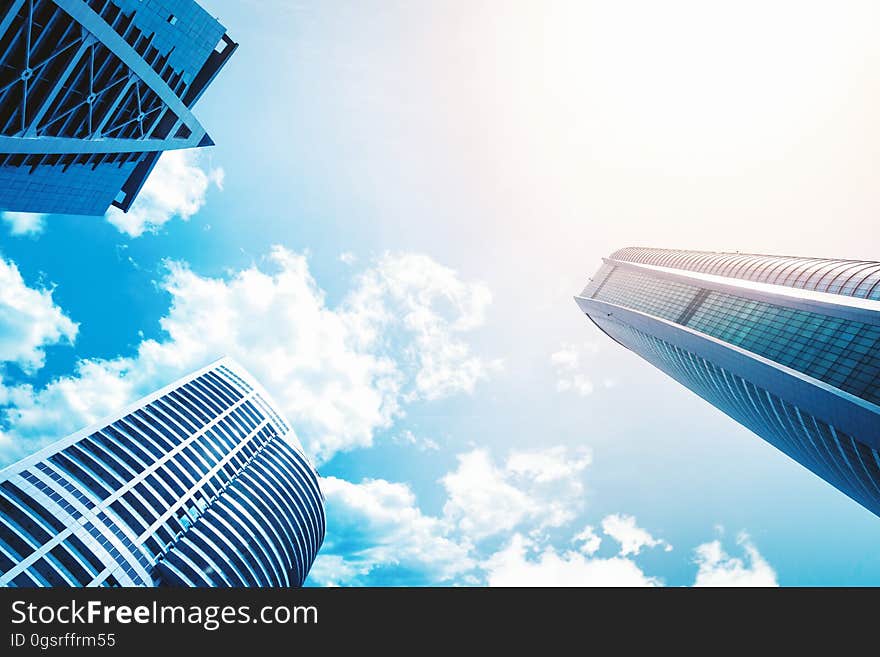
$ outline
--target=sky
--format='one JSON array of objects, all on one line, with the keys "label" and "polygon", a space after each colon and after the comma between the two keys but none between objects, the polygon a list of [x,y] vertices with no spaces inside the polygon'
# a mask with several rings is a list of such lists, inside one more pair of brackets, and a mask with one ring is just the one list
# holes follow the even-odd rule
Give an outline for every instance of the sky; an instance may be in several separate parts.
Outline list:
[{"label": "sky", "polygon": [[379,1],[201,0],[241,46],[195,108],[216,147],[164,154],[130,213],[91,217],[4,214],[0,219],[0,464],[7,464],[228,353],[270,390],[317,465],[327,501],[328,532],[309,585],[879,585],[880,522],[871,513],[601,333],[585,318],[572,301],[608,253],[632,245],[876,260],[880,91],[876,3],[640,1],[486,0]]}]

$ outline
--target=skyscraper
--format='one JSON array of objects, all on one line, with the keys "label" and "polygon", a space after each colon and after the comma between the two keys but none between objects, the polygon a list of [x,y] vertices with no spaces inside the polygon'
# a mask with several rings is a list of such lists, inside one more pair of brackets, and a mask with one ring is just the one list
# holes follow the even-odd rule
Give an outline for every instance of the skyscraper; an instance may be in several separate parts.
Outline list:
[{"label": "skyscraper", "polygon": [[226,29],[192,0],[4,0],[0,5],[0,211],[102,215],[111,204],[127,212],[163,151],[214,144],[190,110],[238,46],[225,33]]},{"label": "skyscraper", "polygon": [[295,435],[263,389],[235,363],[225,358],[146,397],[112,417],[69,436],[0,471],[0,586],[297,586],[302,585],[325,535],[325,515],[318,480]]},{"label": "skyscraper", "polygon": [[876,514],[880,515],[880,269],[878,262],[637,248],[626,248],[612,253],[576,300],[580,308],[608,336],[639,355]]}]

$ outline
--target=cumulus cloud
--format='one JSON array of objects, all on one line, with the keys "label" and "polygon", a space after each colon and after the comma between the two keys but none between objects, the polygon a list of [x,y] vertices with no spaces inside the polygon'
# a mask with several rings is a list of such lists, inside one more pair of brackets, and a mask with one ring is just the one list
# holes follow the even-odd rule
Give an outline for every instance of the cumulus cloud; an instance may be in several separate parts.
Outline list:
[{"label": "cumulus cloud", "polygon": [[[329,534],[310,576],[310,583],[321,585],[416,585],[463,584],[498,586],[595,586],[624,587],[665,585],[663,579],[646,572],[635,559],[645,547],[663,547],[667,552],[672,548],[639,528],[634,517],[614,514],[604,517],[601,532],[621,544],[616,554],[598,556],[604,540],[592,525],[570,538],[575,549],[559,550],[546,533],[533,531],[541,523],[535,518],[520,523],[503,538],[500,548],[496,542],[485,544],[471,526],[450,521],[446,515],[433,516],[422,511],[412,490],[407,484],[367,479],[358,484],[332,477],[321,480],[327,500]],[[776,586],[776,575],[745,534],[738,540],[746,554],[746,561],[726,554],[718,540],[698,546],[696,552],[699,569],[694,586]],[[505,506],[509,510],[512,498],[509,490],[505,490]],[[525,491],[520,491],[520,503],[530,497]]]},{"label": "cumulus cloud", "polygon": [[463,282],[454,270],[440,265],[427,256],[419,254],[386,255],[360,276],[356,290],[349,300],[349,319],[363,345],[371,346],[399,339],[399,333],[406,333],[409,341],[405,353],[414,385],[407,393],[407,400],[419,398],[430,400],[441,398],[456,392],[472,392],[476,384],[501,366],[501,361],[487,361],[472,354],[470,347],[460,336],[482,325],[485,320],[485,312],[491,302],[491,292],[485,284]]},{"label": "cumulus cloud", "polygon": [[[500,466],[482,449],[460,455],[457,467],[441,480],[448,493],[442,513],[434,515],[423,512],[410,485],[372,478],[355,483],[332,477],[321,480],[327,500],[328,536],[310,575],[310,583],[322,585],[421,585],[460,584],[502,586],[661,586],[664,580],[645,572],[636,560],[644,548],[661,547],[668,551],[672,548],[639,527],[634,517],[620,514],[605,515],[601,523],[602,536],[591,524],[571,537],[572,549],[562,549],[543,528],[549,497],[547,489],[534,490],[538,472],[551,473],[542,483],[571,481],[570,490],[577,489],[587,458],[553,448],[547,451],[559,460],[572,460],[582,464],[565,471],[556,466],[512,474],[508,464],[521,461],[522,453],[512,452]],[[724,553],[718,541],[699,546],[696,552],[700,570],[695,585],[768,585],[775,582],[775,575],[744,535],[740,540],[747,554],[748,564]],[[616,552],[600,555],[605,535],[620,544]],[[552,533],[564,535],[571,523],[563,522]],[[494,503],[501,509],[497,513],[491,508]]]},{"label": "cumulus cloud", "polygon": [[443,517],[465,535],[477,541],[513,529],[526,522],[537,528],[561,526],[573,518],[583,505],[584,487],[581,475],[592,459],[588,450],[572,450],[561,446],[540,450],[512,451],[504,465],[498,466],[492,460],[487,450],[479,449],[459,455],[457,468],[444,476],[441,481],[446,490],[448,498],[443,509]]},{"label": "cumulus cloud", "polygon": [[596,532],[593,526],[589,525],[581,532],[573,537],[572,541],[580,546],[577,548],[583,553],[590,556],[596,553],[600,548],[602,543],[602,539]]},{"label": "cumulus cloud", "polygon": [[746,533],[741,533],[736,540],[744,553],[744,558],[734,557],[725,552],[719,539],[699,545],[695,551],[695,559],[699,569],[693,586],[702,587],[718,586],[725,587],[778,587],[776,572],[764,558]]},{"label": "cumulus cloud", "polygon": [[328,460],[335,452],[372,445],[375,431],[389,427],[408,401],[419,398],[432,399],[470,390],[491,371],[491,364],[474,355],[464,335],[481,324],[489,293],[482,284],[466,282],[428,258],[387,254],[356,279],[350,292],[335,308],[326,305],[324,294],[310,274],[306,257],[276,246],[262,267],[252,266],[223,278],[203,277],[181,263],[170,263],[160,286],[171,295],[171,306],[160,322],[166,338],[140,342],[135,356],[108,360],[88,359],[80,361],[74,374],[54,380],[40,390],[21,385],[9,392],[15,403],[5,410],[6,440],[32,449],[88,424],[184,374],[228,353],[239,361],[265,385],[293,423],[310,452],[318,461]]},{"label": "cumulus cloud", "polygon": [[106,214],[107,220],[120,231],[132,237],[138,237],[147,232],[156,232],[165,224],[175,217],[187,220],[199,211],[205,203],[208,190],[213,185],[222,191],[224,176],[223,168],[203,165],[203,155],[196,149],[166,151],[162,154],[131,208],[126,213],[112,206]]},{"label": "cumulus cloud", "polygon": [[[313,569],[312,582],[326,584],[414,583],[418,584],[459,583],[486,583],[486,567],[481,564],[481,541],[513,529],[534,534],[543,527],[562,524],[570,517],[560,512],[558,505],[578,506],[580,502],[577,493],[582,493],[581,473],[590,460],[588,452],[550,448],[545,455],[534,451],[535,457],[549,465],[536,469],[510,468],[509,464],[522,462],[523,452],[512,451],[504,465],[496,465],[485,450],[476,450],[458,456],[458,466],[441,480],[448,494],[441,514],[431,516],[421,510],[409,485],[381,480],[365,480],[358,484],[331,477],[321,482],[327,499],[329,536]],[[574,466],[563,468],[556,461],[570,461]]]},{"label": "cumulus cloud", "polygon": [[153,390],[147,373],[137,371],[135,358],[109,360],[84,360],[79,362],[73,375],[56,379],[43,388],[36,389],[28,383],[5,388],[7,406],[0,412],[6,429],[0,432],[0,463],[4,464],[26,455],[66,435],[122,408],[136,398]]},{"label": "cumulus cloud", "polygon": [[539,502],[507,481],[507,473],[493,464],[487,450],[480,449],[458,456],[458,468],[443,477],[442,481],[449,497],[444,507],[444,516],[455,524],[464,533],[478,539],[511,529],[527,518],[537,516],[542,510]]},{"label": "cumulus cloud", "polygon": [[525,537],[521,532],[514,533],[508,545],[482,561],[480,567],[485,573],[487,583],[492,586],[654,586],[663,584],[661,579],[647,575],[633,559],[643,548],[661,546],[670,552],[671,546],[661,540],[655,539],[646,531],[638,527],[634,516],[611,514],[602,519],[602,532],[619,543],[620,547],[616,555],[608,557],[596,557],[602,545],[602,539],[593,526],[587,526],[570,541],[576,545],[576,549],[561,552],[547,542],[546,538]]},{"label": "cumulus cloud", "polygon": [[486,449],[475,449],[457,456],[457,466],[440,480],[447,494],[441,515],[433,516],[421,511],[409,485],[369,479],[359,484],[328,478],[328,522],[335,533],[315,568],[313,582],[328,584],[423,584],[458,583],[500,586],[662,586],[663,580],[645,573],[634,558],[647,547],[672,548],[637,525],[635,517],[612,513],[601,520],[602,533],[620,544],[616,555],[598,556],[603,537],[590,525],[569,539],[575,548],[561,551],[551,543],[549,528],[564,532],[583,503],[583,472],[592,460],[589,451],[553,446],[542,450],[513,450],[499,462]]},{"label": "cumulus cloud", "polygon": [[583,363],[586,358],[597,353],[599,348],[596,343],[589,342],[581,345],[564,344],[550,356],[550,361],[556,373],[557,379],[556,389],[560,392],[572,391],[581,396],[587,396],[593,393],[596,386],[583,370]]},{"label": "cumulus cloud", "polygon": [[406,484],[377,480],[366,480],[358,484],[328,476],[321,483],[326,499],[328,526],[332,528],[310,574],[310,581],[321,585],[362,584],[379,575],[385,584],[442,583],[470,570],[475,566],[468,543],[450,538],[441,519],[424,514],[417,505],[415,495]]},{"label": "cumulus cloud", "polygon": [[0,218],[8,224],[10,234],[16,236],[23,236],[28,235],[33,236],[42,233],[45,228],[45,222],[46,214],[35,213],[15,212],[8,211],[0,213]]},{"label": "cumulus cloud", "polygon": [[587,449],[573,450],[560,445],[541,449],[517,450],[511,452],[506,463],[506,470],[511,474],[521,476],[540,484],[562,480],[578,476],[592,461],[592,452]]},{"label": "cumulus cloud", "polygon": [[672,551],[672,546],[661,539],[657,539],[645,530],[637,526],[635,517],[621,514],[612,514],[604,518],[602,522],[602,528],[605,533],[620,544],[620,552],[621,556],[636,555],[644,548],[663,547],[665,551]]},{"label": "cumulus cloud", "polygon": [[54,303],[52,289],[38,289],[27,286],[15,264],[0,257],[0,362],[14,362],[27,373],[34,373],[43,366],[45,359],[45,347],[59,343],[73,344],[79,327]]},{"label": "cumulus cloud", "polygon": [[490,556],[481,566],[486,572],[486,582],[491,586],[505,587],[534,586],[551,586],[558,587],[575,586],[584,587],[591,586],[636,587],[654,586],[662,584],[659,579],[646,575],[634,561],[619,556],[607,558],[592,558],[582,552],[570,551],[559,553],[552,547],[537,548],[535,543],[517,532],[506,547]]}]

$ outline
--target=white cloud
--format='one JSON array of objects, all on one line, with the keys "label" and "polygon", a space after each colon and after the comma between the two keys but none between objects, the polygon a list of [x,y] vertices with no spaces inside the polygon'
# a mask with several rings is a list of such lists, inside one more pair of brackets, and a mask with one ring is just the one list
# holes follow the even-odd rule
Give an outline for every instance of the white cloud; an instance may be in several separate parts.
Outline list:
[{"label": "white cloud", "polygon": [[430,438],[423,437],[415,435],[411,430],[407,429],[394,435],[391,440],[396,444],[401,445],[408,445],[416,447],[419,451],[436,451],[440,449],[440,445],[435,441]]},{"label": "white cloud", "polygon": [[591,556],[597,552],[601,546],[602,539],[595,531],[594,527],[587,525],[585,529],[573,538],[573,542],[580,544],[578,549],[587,556]]},{"label": "white cloud", "polygon": [[537,516],[541,511],[540,504],[524,492],[506,481],[506,473],[494,466],[486,450],[475,450],[469,453],[458,456],[458,468],[443,477],[442,482],[447,491],[448,499],[444,507],[444,516],[456,525],[465,534],[478,539],[511,529],[528,517]]},{"label": "white cloud", "polygon": [[599,348],[597,343],[588,342],[581,345],[564,344],[555,352],[551,354],[550,361],[554,368],[557,376],[556,388],[558,392],[572,391],[582,396],[588,396],[594,392],[595,386],[592,381],[582,370],[583,361],[588,357],[597,353]]},{"label": "white cloud", "polygon": [[507,471],[516,475],[520,475],[533,480],[537,483],[546,483],[577,476],[592,462],[592,454],[590,450],[584,449],[574,451],[562,446],[541,449],[525,450],[518,450],[511,452],[507,460],[506,467]]},{"label": "white cloud", "polygon": [[144,384],[149,378],[137,374],[132,359],[118,359],[109,361],[80,361],[74,376],[57,379],[44,388],[38,390],[27,384],[6,388],[7,402],[11,405],[3,410],[3,417],[10,428],[0,432],[0,462],[8,462],[26,455],[66,435],[122,408],[136,397],[150,391]]},{"label": "white cloud", "polygon": [[[602,540],[590,525],[571,539],[578,549],[560,552],[548,545],[547,534],[534,530],[545,525],[544,520],[556,512],[548,511],[549,491],[543,489],[544,497],[535,494],[535,470],[513,475],[506,469],[494,466],[486,451],[478,450],[459,456],[459,466],[442,480],[449,494],[441,516],[434,517],[421,511],[411,488],[407,484],[367,479],[358,484],[332,477],[321,480],[327,501],[328,537],[311,574],[312,582],[325,585],[388,584],[486,583],[496,586],[564,585],[587,586],[647,586],[661,583],[658,579],[645,575],[634,561],[623,553],[609,558],[595,558]],[[576,453],[572,459],[581,465],[564,477],[555,466],[545,483],[553,482],[558,492],[561,479],[578,477],[590,459]],[[511,531],[504,547],[483,557],[482,539]],[[554,448],[553,455],[563,459],[566,453]],[[515,452],[507,461],[516,461],[521,457]],[[575,500],[565,498],[565,504],[571,505]]]},{"label": "white cloud", "polygon": [[224,177],[223,168],[202,167],[203,155],[196,149],[166,151],[162,154],[131,208],[126,214],[114,206],[108,210],[106,217],[117,229],[131,237],[138,237],[147,232],[156,232],[175,216],[187,220],[199,211],[205,203],[207,191],[212,184],[222,190]]},{"label": "white cloud", "polygon": [[759,552],[746,533],[741,533],[737,539],[737,543],[743,550],[745,559],[731,556],[724,551],[720,539],[699,545],[695,551],[698,568],[694,586],[701,587],[717,586],[726,587],[776,587],[778,583],[775,571]]},{"label": "white cloud", "polygon": [[[539,531],[546,501],[533,493],[535,471],[512,476],[507,467],[496,467],[485,451],[477,450],[459,456],[459,466],[442,480],[449,494],[441,516],[428,515],[420,509],[413,491],[407,484],[367,479],[358,484],[331,477],[321,481],[327,500],[328,536],[310,575],[310,582],[322,585],[394,585],[487,584],[493,586],[663,586],[661,578],[646,573],[635,559],[645,547],[671,547],[639,528],[634,517],[615,514],[603,518],[603,532],[621,544],[617,555],[597,557],[604,539],[589,525],[570,539],[575,548],[563,551],[552,544],[549,532]],[[725,554],[717,541],[696,548],[700,570],[696,585],[776,583],[774,573],[745,537],[740,537],[749,558],[749,566]],[[463,516],[457,512],[466,505],[470,511]],[[504,542],[492,541],[482,541],[490,535]],[[493,502],[501,509],[497,514],[492,511]],[[550,477],[558,487],[560,478]],[[511,455],[507,462],[519,460]],[[574,460],[589,462],[581,456]]]},{"label": "white cloud", "polygon": [[79,327],[54,303],[51,290],[28,288],[15,264],[0,257],[0,362],[14,362],[28,373],[33,373],[43,366],[45,359],[45,347],[59,343],[73,343]]},{"label": "white cloud", "polygon": [[[580,505],[583,489],[580,477],[590,461],[588,452],[551,447],[546,454],[530,452],[541,466],[536,468],[509,467],[523,461],[523,452],[512,451],[504,467],[497,467],[483,449],[459,455],[458,467],[441,479],[448,496],[441,515],[433,516],[421,512],[409,485],[381,480],[366,480],[358,484],[331,477],[323,479],[322,484],[327,500],[329,536],[313,570],[313,581],[325,584],[404,583],[482,583],[484,568],[479,565],[480,540],[517,528],[537,535],[542,527],[559,526],[571,519],[570,513]],[[586,543],[600,540],[582,534],[577,540]],[[556,461],[573,463],[567,470]]]},{"label": "white cloud", "polygon": [[45,228],[45,222],[46,214],[18,212],[12,212],[8,211],[0,213],[0,217],[9,224],[9,228],[10,234],[15,236],[34,235],[42,233]]},{"label": "white cloud", "polygon": [[[603,540],[591,525],[570,539],[576,549],[562,550],[552,545],[548,535],[515,529],[505,538],[502,547],[486,552],[469,527],[449,522],[447,516],[434,517],[421,511],[411,488],[406,484],[367,479],[358,484],[331,477],[321,480],[327,500],[328,536],[310,575],[310,582],[321,585],[377,585],[486,584],[493,586],[601,586],[612,587],[663,586],[663,579],[646,573],[634,559],[644,547],[668,546],[639,529],[633,517],[616,515],[606,516],[602,531],[622,543],[618,554],[607,557],[596,557]],[[699,546],[696,551],[700,570],[694,586],[776,585],[775,573],[743,534],[739,541],[746,551],[748,564],[723,552],[718,541]]]},{"label": "white cloud", "polygon": [[[621,557],[592,558],[581,552],[571,551],[560,553],[551,547],[535,549],[537,545],[517,532],[506,547],[490,556],[481,566],[486,572],[486,579],[489,586],[508,587],[531,586],[578,586],[582,587],[593,586],[625,587],[654,586],[662,584],[659,579],[647,576],[633,560]],[[536,553],[529,556],[530,549]]]},{"label": "white cloud", "polygon": [[622,514],[611,514],[602,519],[602,531],[619,543],[621,556],[636,555],[644,548],[651,548],[661,546],[667,551],[671,551],[673,547],[661,539],[656,539],[645,530],[637,526],[635,517]]},{"label": "white cloud", "polygon": [[358,484],[331,477],[322,479],[321,484],[326,500],[329,534],[310,575],[310,580],[322,585],[366,583],[375,570],[385,569],[381,581],[390,584],[441,582],[447,581],[472,569],[476,565],[470,555],[470,547],[467,543],[448,538],[445,524],[439,519],[425,514],[418,508],[414,494],[407,485],[380,480],[366,480]]},{"label": "white cloud", "polygon": [[515,528],[527,522],[536,528],[560,526],[571,520],[583,504],[584,490],[581,474],[591,461],[589,450],[570,450],[563,447],[553,447],[542,450],[512,451],[503,467],[495,466],[487,450],[479,449],[458,456],[458,467],[441,479],[449,497],[443,508],[444,518],[472,540],[480,540]]},{"label": "white cloud", "polygon": [[406,357],[414,384],[405,398],[437,399],[459,392],[472,392],[477,382],[486,378],[501,367],[501,361],[488,361],[472,355],[469,345],[458,337],[482,325],[485,319],[485,312],[491,301],[491,293],[485,284],[463,282],[454,270],[444,267],[425,255],[415,254],[391,255],[386,253],[376,264],[361,275],[357,289],[349,300],[349,319],[363,345],[372,346],[393,340],[401,331],[409,335]]},{"label": "white cloud", "polygon": [[558,351],[551,354],[551,362],[561,369],[576,369],[579,362],[579,353],[577,349],[569,346],[568,347],[564,347]]},{"label": "white cloud", "polygon": [[[227,279],[202,277],[181,264],[171,263],[161,285],[171,296],[171,307],[160,323],[168,337],[140,342],[135,357],[106,360],[82,360],[73,374],[54,381],[38,391],[22,385],[10,391],[16,403],[6,411],[7,441],[36,447],[88,424],[184,374],[226,353],[239,361],[267,387],[295,427],[310,453],[321,462],[339,451],[371,445],[376,431],[390,426],[408,399],[438,397],[471,390],[491,367],[473,353],[462,335],[481,323],[487,293],[482,285],[462,282],[456,274],[424,257],[386,255],[356,281],[350,294],[335,308],[327,307],[322,291],[311,277],[305,257],[276,246],[263,269],[254,266],[231,274]],[[447,377],[436,372],[439,363],[449,372],[470,374]],[[397,335],[394,340],[379,339],[385,332]],[[439,384],[432,387],[421,384],[427,378]],[[414,324],[407,315],[415,314],[421,319]]]},{"label": "white cloud", "polygon": [[357,262],[357,256],[351,252],[345,251],[347,252],[342,252],[339,256],[339,260],[344,264],[351,266]]},{"label": "white cloud", "polygon": [[318,586],[329,587],[351,586],[357,582],[359,577],[370,574],[371,566],[363,564],[356,564],[351,560],[347,560],[343,554],[333,554],[328,552],[326,539],[324,544],[309,572],[307,583]]}]

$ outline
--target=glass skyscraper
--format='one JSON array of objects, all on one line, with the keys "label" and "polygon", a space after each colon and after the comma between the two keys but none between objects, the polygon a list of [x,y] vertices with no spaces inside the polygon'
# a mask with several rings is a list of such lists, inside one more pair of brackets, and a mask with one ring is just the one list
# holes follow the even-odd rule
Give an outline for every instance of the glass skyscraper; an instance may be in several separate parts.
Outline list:
[{"label": "glass skyscraper", "polygon": [[163,151],[212,145],[212,141],[190,110],[238,46],[225,33],[225,28],[192,0],[1,0],[0,5],[0,210],[28,212],[100,215],[112,204],[127,212]]},{"label": "glass skyscraper", "polygon": [[880,515],[880,268],[877,262],[638,248],[625,248],[610,255],[576,300],[580,308],[608,336],[639,355],[876,514]]},{"label": "glass skyscraper", "polygon": [[0,471],[0,586],[301,586],[325,537],[324,500],[315,473],[293,432],[265,392],[241,367],[225,358],[142,399],[115,416],[69,436]]}]

